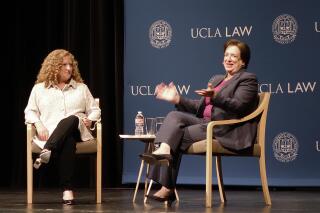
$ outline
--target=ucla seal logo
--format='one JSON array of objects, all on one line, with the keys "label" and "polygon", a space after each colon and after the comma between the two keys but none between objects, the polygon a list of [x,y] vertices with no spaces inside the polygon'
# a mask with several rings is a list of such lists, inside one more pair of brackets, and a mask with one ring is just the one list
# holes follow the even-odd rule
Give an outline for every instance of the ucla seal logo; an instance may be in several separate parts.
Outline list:
[{"label": "ucla seal logo", "polygon": [[273,36],[275,41],[281,44],[287,44],[292,42],[295,40],[298,28],[298,26],[297,22],[293,16],[286,14],[285,14],[277,17],[274,21],[272,27]]},{"label": "ucla seal logo", "polygon": [[273,141],[273,147],[274,155],[277,160],[281,162],[289,162],[295,160],[297,156],[298,148],[298,142],[295,136],[287,132],[282,132],[275,137]]},{"label": "ucla seal logo", "polygon": [[151,45],[156,48],[164,48],[168,46],[170,44],[172,35],[172,29],[171,27],[166,21],[162,20],[158,20],[152,24],[149,30],[149,36]]}]

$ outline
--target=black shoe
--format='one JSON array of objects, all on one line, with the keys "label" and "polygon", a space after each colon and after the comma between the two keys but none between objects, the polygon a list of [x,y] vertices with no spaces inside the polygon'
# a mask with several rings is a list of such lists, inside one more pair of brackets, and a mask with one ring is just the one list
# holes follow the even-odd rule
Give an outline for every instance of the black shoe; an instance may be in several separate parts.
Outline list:
[{"label": "black shoe", "polygon": [[176,198],[175,193],[173,192],[171,193],[169,193],[169,195],[165,197],[160,197],[153,195],[146,195],[146,197],[159,202],[167,202],[169,206],[170,205],[176,200]]},{"label": "black shoe", "polygon": [[149,164],[156,164],[156,160],[152,154],[150,153],[143,153],[139,155],[140,158]]},{"label": "black shoe", "polygon": [[62,201],[64,205],[75,205],[75,201],[73,200],[64,200]]},{"label": "black shoe", "polygon": [[171,154],[152,154],[152,157],[153,155],[155,159],[159,161],[164,160],[172,161],[172,157]]},{"label": "black shoe", "polygon": [[172,156],[169,154],[154,154],[148,153],[144,153],[139,155],[141,159],[142,159],[148,163],[149,164],[159,164],[170,165],[170,164],[172,161]]}]

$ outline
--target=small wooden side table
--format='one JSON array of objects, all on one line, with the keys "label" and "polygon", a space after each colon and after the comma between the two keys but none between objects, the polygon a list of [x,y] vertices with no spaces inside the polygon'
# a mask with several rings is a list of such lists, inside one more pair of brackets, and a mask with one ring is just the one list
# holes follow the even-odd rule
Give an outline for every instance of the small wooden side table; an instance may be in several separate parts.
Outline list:
[{"label": "small wooden side table", "polygon": [[[152,152],[154,149],[153,143],[155,138],[156,138],[155,135],[120,135],[118,136],[122,139],[131,140],[137,140],[142,142],[146,144],[145,145],[144,152],[147,153],[152,153]],[[142,172],[144,167],[144,160],[141,160],[140,167],[138,175],[137,181],[133,198],[133,202],[135,202],[136,196],[138,189],[141,177]],[[145,182],[144,195],[146,195],[148,186],[148,181],[146,177]],[[150,165],[148,164],[147,163],[147,168],[146,175],[148,174]]]}]

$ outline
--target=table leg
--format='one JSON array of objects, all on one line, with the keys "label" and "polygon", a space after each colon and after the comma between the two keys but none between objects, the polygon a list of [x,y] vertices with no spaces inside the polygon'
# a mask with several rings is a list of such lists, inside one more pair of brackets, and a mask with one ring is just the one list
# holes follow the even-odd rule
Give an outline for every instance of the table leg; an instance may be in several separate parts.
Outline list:
[{"label": "table leg", "polygon": [[144,160],[141,160],[140,168],[139,171],[136,185],[134,194],[133,198],[133,202],[135,202],[136,196],[140,182],[141,175],[143,170],[144,164]]},{"label": "table leg", "polygon": [[[148,179],[147,177],[150,169],[150,165],[148,164],[147,163],[146,174],[145,184],[144,197],[145,195],[144,199],[144,203],[146,203],[147,199],[146,195],[148,195],[150,191],[153,181],[151,180],[150,179],[149,186],[148,188]],[[154,150],[154,148],[153,143],[148,143],[148,146],[145,151],[148,153],[152,153]]]},{"label": "table leg", "polygon": [[[133,202],[135,202],[136,197],[138,190],[138,189],[140,182],[141,176],[144,166],[144,160],[141,160],[140,167],[137,180],[134,194],[133,198]],[[154,144],[150,143],[145,143],[145,145],[144,152],[149,153],[150,153],[153,151],[153,147],[152,145]],[[145,184],[144,195],[146,195],[147,188],[148,182],[147,178],[145,180]],[[147,173],[148,175],[150,165],[148,164],[147,163],[147,167],[146,176],[147,176]]]},{"label": "table leg", "polygon": [[144,197],[147,193],[148,181],[147,175],[148,175],[150,165],[147,163],[146,173],[145,182],[144,193]]},{"label": "table leg", "polygon": [[[149,186],[147,191],[146,194],[147,195],[149,195],[149,193],[151,189],[153,181],[154,180],[150,180]],[[144,201],[145,204],[147,200],[147,196],[145,196]]]},{"label": "table leg", "polygon": [[176,188],[174,189],[177,202],[179,202],[179,198],[178,193]]}]

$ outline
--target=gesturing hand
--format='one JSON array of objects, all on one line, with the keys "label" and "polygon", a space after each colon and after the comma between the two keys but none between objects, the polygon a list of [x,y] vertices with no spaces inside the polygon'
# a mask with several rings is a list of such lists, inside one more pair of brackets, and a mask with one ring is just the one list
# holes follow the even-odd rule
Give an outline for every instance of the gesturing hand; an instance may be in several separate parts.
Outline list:
[{"label": "gesturing hand", "polygon": [[43,141],[47,141],[49,136],[49,133],[47,129],[41,122],[37,122],[36,124],[35,122],[35,125],[37,133],[39,139]]},{"label": "gesturing hand", "polygon": [[195,90],[195,92],[199,95],[203,96],[204,97],[213,97],[214,93],[214,91],[211,83],[208,83],[207,89],[205,89]]},{"label": "gesturing hand", "polygon": [[180,97],[177,91],[176,87],[172,81],[169,85],[167,85],[162,82],[156,86],[155,94],[157,99],[165,100],[166,101],[170,102],[174,104],[178,104],[180,100]]}]

